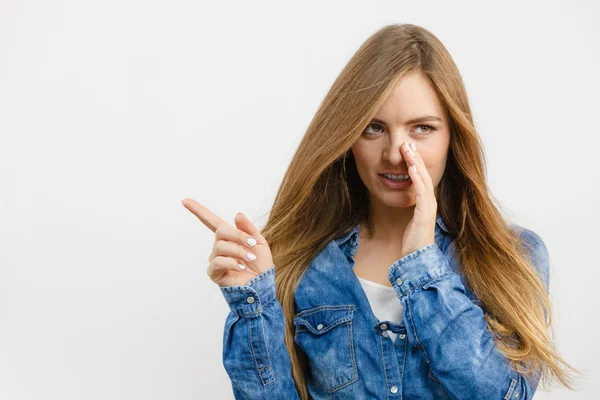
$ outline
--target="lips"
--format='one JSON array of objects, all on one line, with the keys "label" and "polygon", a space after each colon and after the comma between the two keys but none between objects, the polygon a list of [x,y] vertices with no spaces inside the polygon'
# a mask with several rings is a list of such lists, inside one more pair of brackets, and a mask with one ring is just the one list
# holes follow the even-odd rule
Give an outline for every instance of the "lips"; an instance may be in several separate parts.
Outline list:
[{"label": "lips", "polygon": [[400,189],[405,189],[409,188],[412,184],[412,179],[409,178],[405,180],[392,180],[387,178],[383,175],[379,175],[382,182],[385,186],[391,189],[402,190]]}]

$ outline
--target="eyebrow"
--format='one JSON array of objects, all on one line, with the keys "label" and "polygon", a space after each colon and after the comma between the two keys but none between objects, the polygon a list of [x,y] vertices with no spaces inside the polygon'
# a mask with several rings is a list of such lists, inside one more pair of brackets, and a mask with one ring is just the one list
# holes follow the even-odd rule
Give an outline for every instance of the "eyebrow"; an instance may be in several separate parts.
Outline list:
[{"label": "eyebrow", "polygon": [[[437,121],[441,122],[442,121],[439,117],[426,115],[428,116],[424,116],[412,119],[406,122],[406,124],[413,124],[428,121]],[[375,118],[373,118],[372,121],[375,122],[385,125],[386,125],[385,121]]]}]

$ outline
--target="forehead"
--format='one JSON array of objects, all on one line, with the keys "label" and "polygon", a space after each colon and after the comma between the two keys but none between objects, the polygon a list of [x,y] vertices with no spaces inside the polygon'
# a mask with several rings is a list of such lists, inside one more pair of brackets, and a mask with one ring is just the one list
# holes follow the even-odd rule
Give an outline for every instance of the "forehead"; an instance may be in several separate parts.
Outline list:
[{"label": "forehead", "polygon": [[420,72],[416,71],[405,74],[401,77],[395,85],[392,91],[378,111],[377,117],[392,121],[395,120],[399,123],[407,120],[425,115],[432,115],[445,119],[444,107],[435,89],[427,77]]}]

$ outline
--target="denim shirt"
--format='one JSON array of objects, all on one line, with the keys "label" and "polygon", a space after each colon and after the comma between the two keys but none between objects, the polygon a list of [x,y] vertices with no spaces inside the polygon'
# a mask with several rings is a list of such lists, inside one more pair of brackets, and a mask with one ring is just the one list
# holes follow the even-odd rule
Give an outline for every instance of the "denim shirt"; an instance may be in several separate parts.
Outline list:
[{"label": "denim shirt", "polygon": [[[434,242],[416,250],[390,265],[388,279],[404,309],[402,323],[379,320],[374,314],[353,268],[360,224],[344,235],[333,240],[313,259],[295,291],[294,341],[308,357],[307,385],[312,399],[507,399],[524,400],[533,398],[539,381],[539,373],[531,385],[510,367],[508,361],[496,347],[492,332],[487,328],[480,302],[469,288],[461,273],[445,223],[438,213],[435,227]],[[273,266],[243,286],[219,287],[231,310],[225,321],[223,341],[223,365],[231,381],[235,399],[300,399],[291,374],[290,358],[284,343],[284,316],[275,291],[275,271]],[[520,239],[532,245],[532,260],[549,291],[549,256],[545,244],[535,232],[511,224],[520,234]],[[397,333],[396,341],[392,341],[387,331]]]}]

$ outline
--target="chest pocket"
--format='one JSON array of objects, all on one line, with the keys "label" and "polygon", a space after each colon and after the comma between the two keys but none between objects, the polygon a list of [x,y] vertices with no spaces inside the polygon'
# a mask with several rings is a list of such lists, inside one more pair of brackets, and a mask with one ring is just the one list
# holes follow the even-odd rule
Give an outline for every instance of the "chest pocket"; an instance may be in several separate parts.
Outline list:
[{"label": "chest pocket", "polygon": [[294,316],[295,334],[294,339],[298,346],[306,353],[313,380],[324,390],[330,393],[337,391],[359,379],[355,356],[353,330],[352,322],[356,305],[323,305],[302,311]]}]

